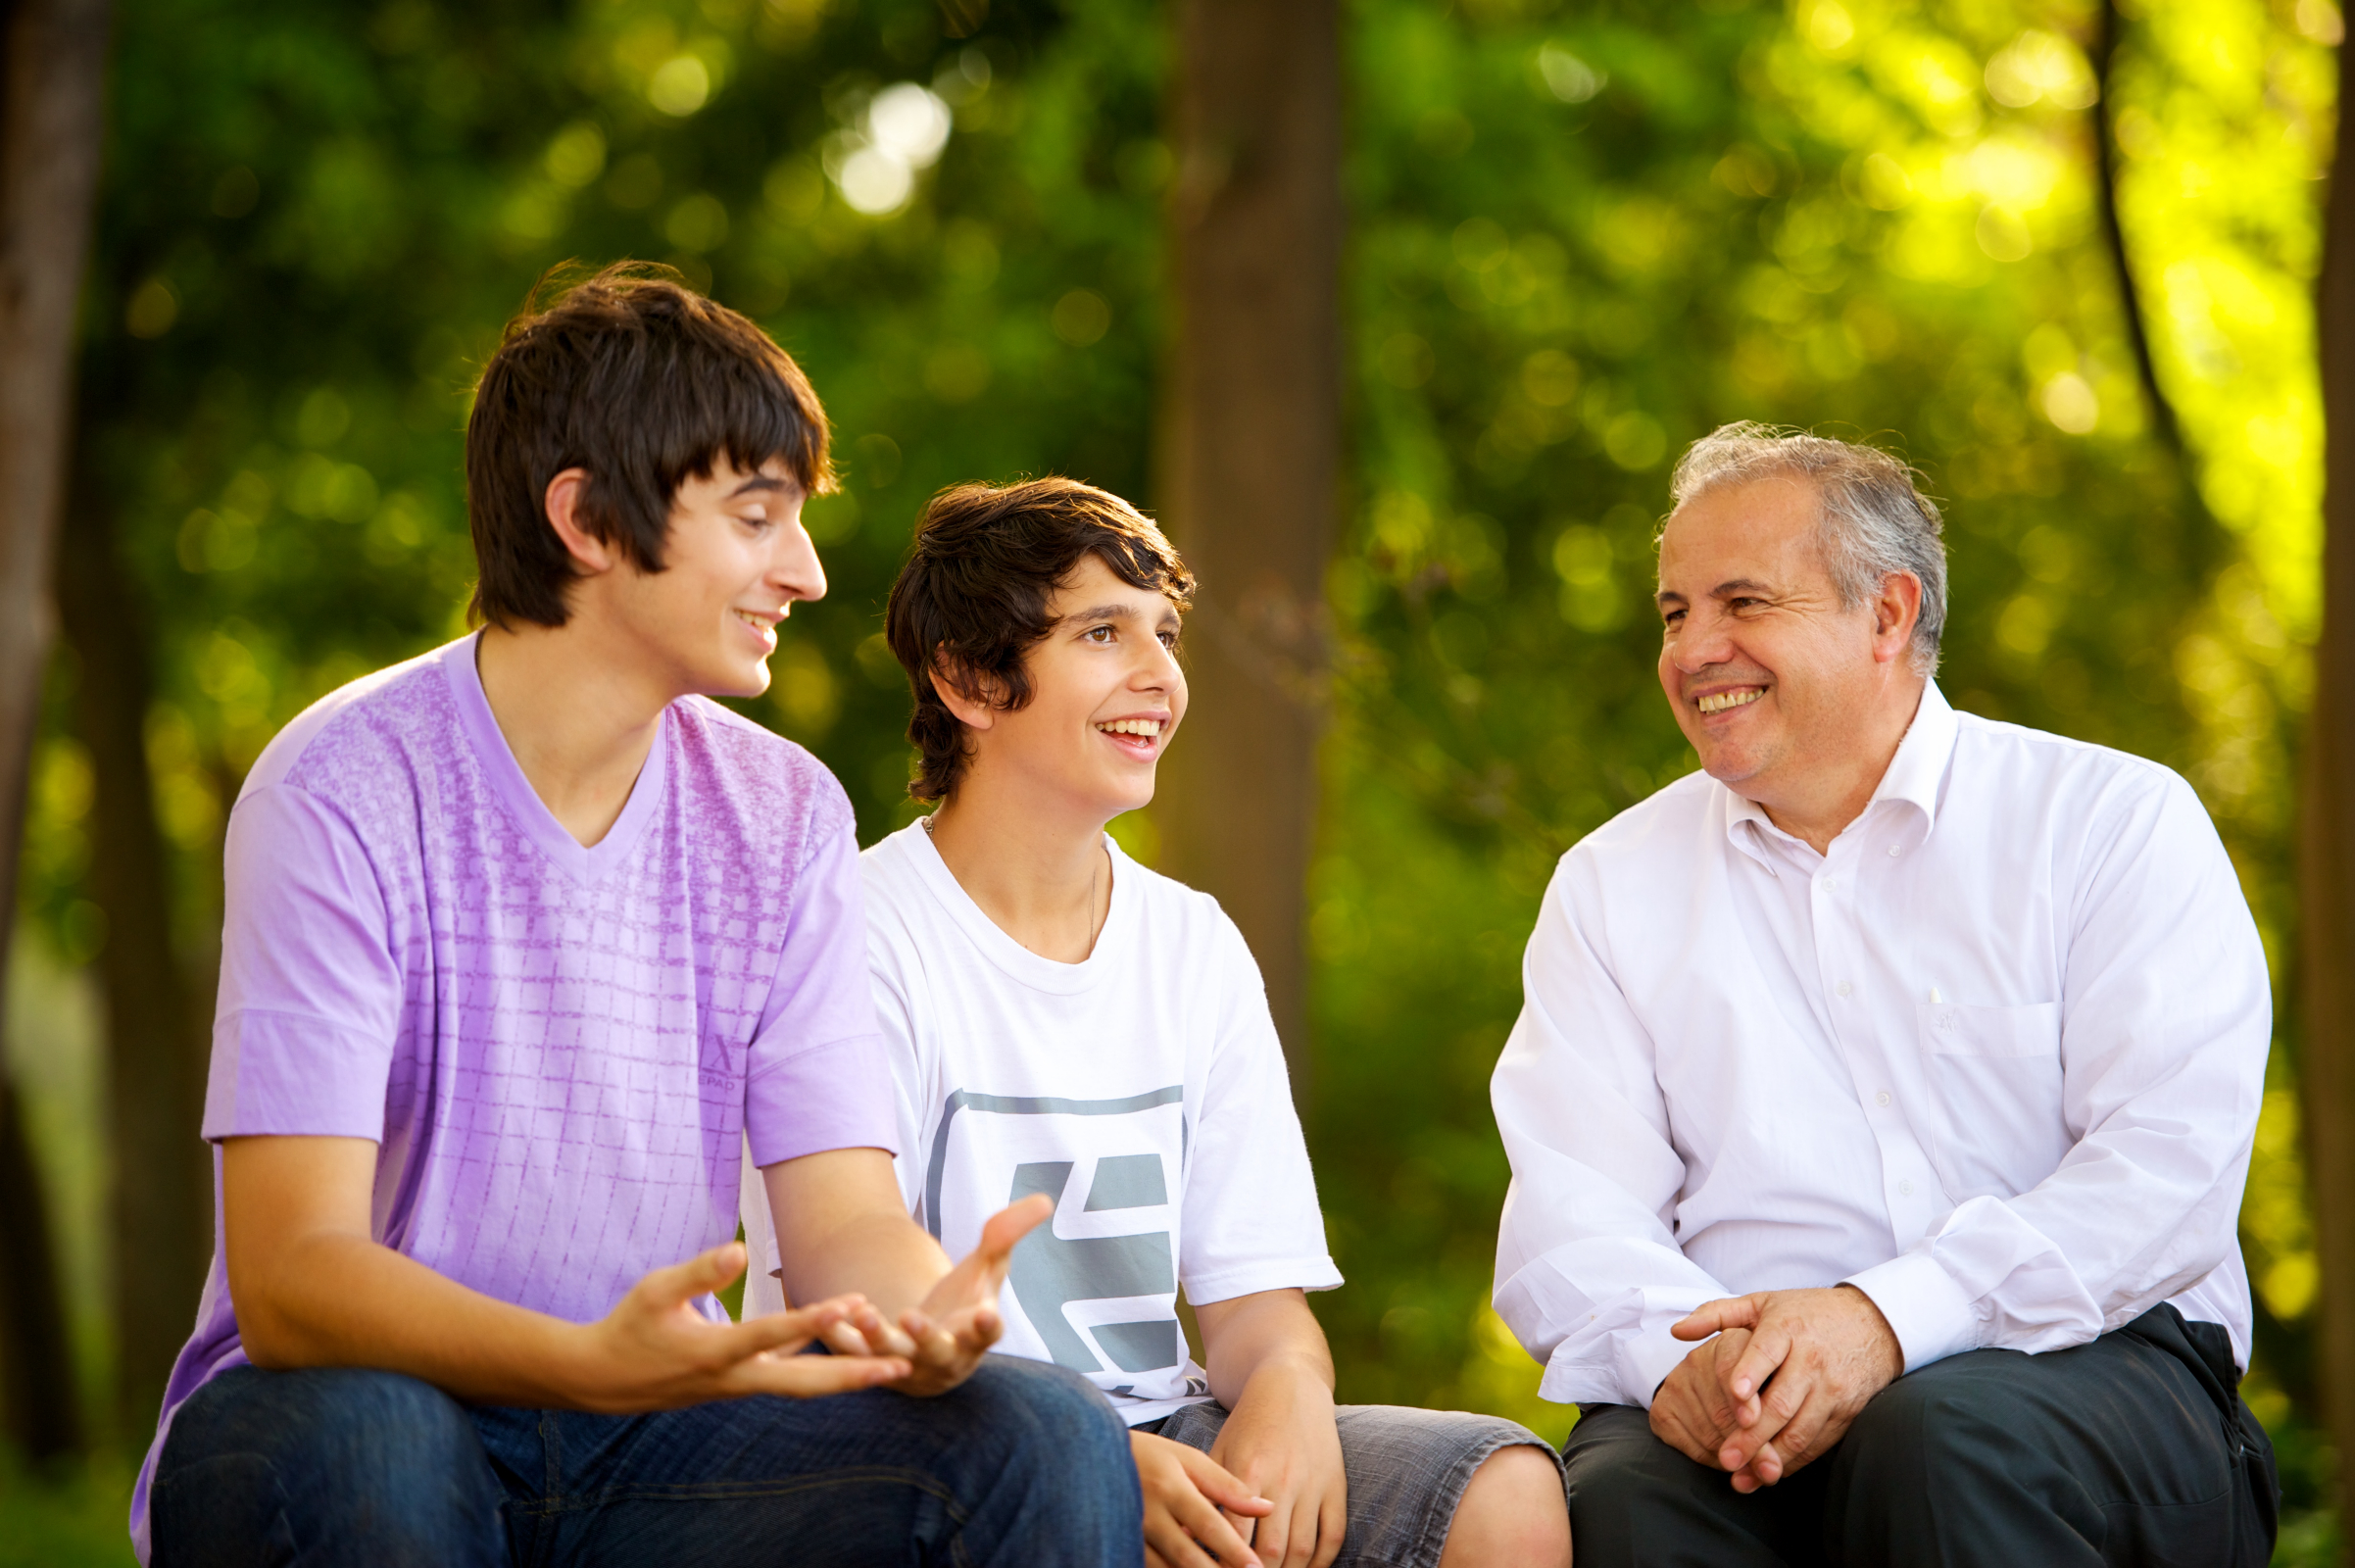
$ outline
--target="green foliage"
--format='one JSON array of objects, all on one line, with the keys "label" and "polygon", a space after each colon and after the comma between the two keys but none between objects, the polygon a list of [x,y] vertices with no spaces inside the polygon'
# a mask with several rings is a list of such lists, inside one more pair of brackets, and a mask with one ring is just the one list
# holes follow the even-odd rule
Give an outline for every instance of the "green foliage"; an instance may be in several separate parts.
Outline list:
[{"label": "green foliage", "polygon": [[[2080,0],[1693,0],[1671,7],[1539,0],[1358,0],[1349,9],[1350,461],[1330,592],[1338,668],[1311,921],[1318,1039],[1309,1121],[1334,1245],[1351,1285],[1319,1300],[1349,1398],[1471,1404],[1565,1430],[1485,1303],[1504,1169],[1485,1084],[1518,1004],[1517,957],[1554,858],[1580,835],[1693,765],[1651,677],[1650,539],[1680,445],[1731,417],[1825,425],[1897,444],[1946,502],[1955,565],[1944,687],[1963,707],[2156,756],[2187,772],[2220,817],[2282,974],[2292,929],[2289,768],[2314,623],[2320,429],[2309,309],[2338,16],[2326,0],[2191,0],[2128,19],[2111,86],[2127,234],[2164,385],[2184,418],[2187,464],[2155,441],[2096,202],[2090,8]],[[877,637],[879,602],[921,498],[945,482],[1061,470],[1151,500],[1149,428],[1161,318],[1165,10],[1145,0],[933,5],[923,0],[581,0],[572,7],[123,0],[106,189],[82,360],[78,514],[114,518],[158,656],[149,747],[192,966],[206,963],[221,817],[259,746],[319,693],[457,632],[469,578],[458,441],[471,373],[544,269],[564,259],[659,258],[761,320],[804,362],[834,416],[845,490],[810,510],[834,590],[795,618],[759,716],[810,745],[849,784],[868,838],[903,820],[905,682]],[[2274,1422],[2289,1416],[2315,1278],[2285,1057],[2267,1106],[2244,1229],[2266,1314],[2256,1393]],[[105,939],[82,889],[89,766],[54,721],[36,761],[25,907],[70,956]],[[2327,1457],[2299,1438],[2294,1502],[2320,1503]]]}]

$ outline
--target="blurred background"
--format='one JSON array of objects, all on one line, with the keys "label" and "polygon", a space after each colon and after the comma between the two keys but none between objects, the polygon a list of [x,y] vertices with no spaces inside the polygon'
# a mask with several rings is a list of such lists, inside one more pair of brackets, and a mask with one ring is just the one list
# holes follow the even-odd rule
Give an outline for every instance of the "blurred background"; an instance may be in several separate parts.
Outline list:
[{"label": "blurred background", "polygon": [[[538,276],[563,260],[657,259],[763,324],[807,368],[833,417],[845,488],[809,509],[834,591],[791,622],[756,717],[811,748],[849,786],[867,843],[908,819],[905,681],[880,638],[879,605],[924,497],[948,482],[1067,472],[1161,508],[1205,577],[1200,710],[1155,808],[1115,825],[1125,845],[1240,906],[1278,1000],[1345,1290],[1318,1298],[1347,1398],[1494,1409],[1560,1438],[1575,1412],[1536,1400],[1537,1371],[1486,1305],[1505,1168],[1485,1086],[1518,1004],[1518,957],[1554,858],[1585,832],[1694,765],[1656,690],[1649,546],[1676,452],[1724,419],[1769,418],[1892,445],[1947,507],[1954,593],[1942,686],[1959,707],[2152,756],[2188,775],[2225,832],[2275,960],[2281,1023],[2242,1224],[2260,1325],[2249,1396],[2281,1445],[2288,1505],[2281,1562],[2332,1562],[2341,1550],[2318,1366],[2320,1268],[2300,1131],[2296,780],[2320,622],[2324,428],[2315,320],[2342,23],[2333,0],[1349,0],[1343,4],[1055,0],[114,0],[91,242],[74,327],[49,643],[31,734],[4,1019],[11,1443],[0,1462],[0,1564],[128,1561],[122,1510],[210,1250],[210,1177],[195,1131],[218,939],[221,826],[244,770],[278,726],[334,685],[461,634],[471,573],[459,459],[470,378]],[[1239,791],[1270,856],[1188,813]],[[1211,706],[1273,725],[1266,777]],[[1236,205],[1252,180],[1306,199]],[[1282,437],[1254,454],[1236,409]]]}]

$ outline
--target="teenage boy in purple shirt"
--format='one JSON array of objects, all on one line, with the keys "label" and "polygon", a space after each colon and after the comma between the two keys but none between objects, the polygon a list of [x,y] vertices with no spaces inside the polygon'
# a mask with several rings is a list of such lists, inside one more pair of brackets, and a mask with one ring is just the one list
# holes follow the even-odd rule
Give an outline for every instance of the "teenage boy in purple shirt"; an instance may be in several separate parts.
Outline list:
[{"label": "teenage boy in purple shirt", "polygon": [[[707,700],[763,691],[780,620],[826,586],[799,509],[828,478],[824,415],[796,366],[750,322],[662,279],[611,270],[510,327],[478,385],[466,455],[484,631],[333,693],[287,726],[252,769],[229,822],[222,971],[204,1133],[217,1146],[217,1257],[133,1503],[133,1539],[153,1565],[735,1562],[1115,1564],[1137,1560],[1140,1494],[1120,1422],[1076,1376],[986,1352],[1010,1248],[1048,1209],[1037,1199],[1001,1212],[956,1267],[898,1200],[894,1103],[869,1003],[851,809],[837,782],[806,753]],[[734,1233],[742,1148],[760,1170],[793,1309],[731,1325],[711,1295],[744,1267]]]}]

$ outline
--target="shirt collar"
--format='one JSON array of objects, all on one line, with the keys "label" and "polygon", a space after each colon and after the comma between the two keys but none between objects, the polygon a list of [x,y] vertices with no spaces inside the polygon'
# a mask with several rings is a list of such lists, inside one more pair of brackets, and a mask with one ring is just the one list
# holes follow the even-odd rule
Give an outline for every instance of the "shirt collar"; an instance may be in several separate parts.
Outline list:
[{"label": "shirt collar", "polygon": [[[1927,838],[1935,825],[1959,728],[1958,718],[1934,680],[1926,682],[1915,716],[1859,821],[1886,802],[1909,805],[1919,810],[1923,828],[1916,844]],[[1718,784],[1729,840],[1739,849],[1773,869],[1765,851],[1769,839],[1798,843],[1774,824],[1761,807],[1723,784]]]}]

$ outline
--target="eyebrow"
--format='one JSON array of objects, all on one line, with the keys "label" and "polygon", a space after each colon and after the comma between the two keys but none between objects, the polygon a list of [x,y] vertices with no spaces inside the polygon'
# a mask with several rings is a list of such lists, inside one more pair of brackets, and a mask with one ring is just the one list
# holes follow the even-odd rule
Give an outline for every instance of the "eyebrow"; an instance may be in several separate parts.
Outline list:
[{"label": "eyebrow", "polygon": [[[1771,593],[1775,591],[1771,585],[1754,579],[1739,578],[1720,583],[1710,590],[1709,597],[1720,599],[1739,592],[1756,592]],[[1685,602],[1686,596],[1679,591],[1662,589],[1655,596],[1655,602],[1664,605],[1671,601]]]},{"label": "eyebrow", "polygon": [[[1132,604],[1103,604],[1063,617],[1066,622],[1137,619],[1150,618],[1152,612]],[[1163,601],[1160,621],[1171,622],[1179,619],[1174,607]]]},{"label": "eyebrow", "polygon": [[789,481],[764,475],[756,475],[742,483],[730,492],[728,499],[734,499],[756,491],[777,492],[782,493],[788,489]]}]

